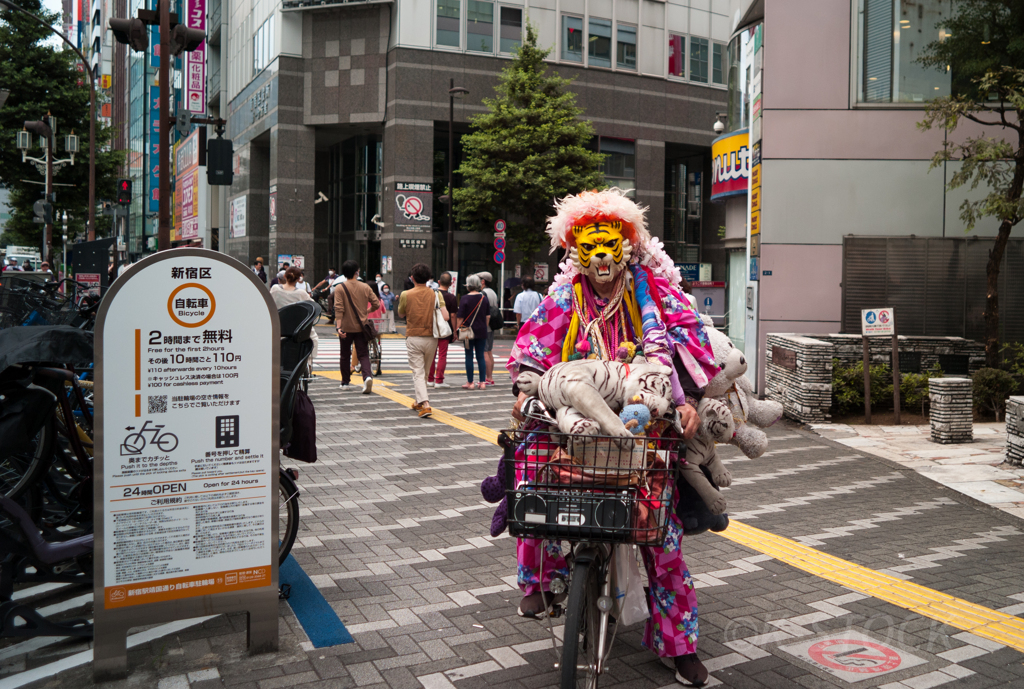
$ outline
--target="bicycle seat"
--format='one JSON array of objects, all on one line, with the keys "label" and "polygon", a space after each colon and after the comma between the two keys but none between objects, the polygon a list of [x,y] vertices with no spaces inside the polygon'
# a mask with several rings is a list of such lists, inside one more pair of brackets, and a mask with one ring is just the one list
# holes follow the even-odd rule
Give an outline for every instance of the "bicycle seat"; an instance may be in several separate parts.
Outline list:
[{"label": "bicycle seat", "polygon": [[44,565],[54,565],[92,552],[94,536],[90,534],[66,541],[53,543],[45,541],[27,512],[18,504],[5,496],[0,495],[0,510],[10,516],[12,520],[25,536],[34,558]]},{"label": "bicycle seat", "polygon": [[309,339],[312,328],[318,321],[322,311],[321,307],[314,301],[307,300],[289,304],[279,309],[279,316],[281,329],[280,333],[282,338],[300,341]]}]

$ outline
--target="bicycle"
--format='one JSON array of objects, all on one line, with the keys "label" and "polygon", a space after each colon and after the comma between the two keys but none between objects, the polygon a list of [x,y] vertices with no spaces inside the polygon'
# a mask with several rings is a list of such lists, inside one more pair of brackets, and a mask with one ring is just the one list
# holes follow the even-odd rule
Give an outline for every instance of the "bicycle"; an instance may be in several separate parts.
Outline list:
[{"label": "bicycle", "polygon": [[[559,541],[566,540],[571,544],[566,556],[569,567],[568,581],[558,576],[550,582],[550,592],[557,598],[569,593],[564,605],[565,623],[559,668],[562,688],[579,687],[595,689],[609,659],[618,625],[608,635],[618,598],[612,594],[617,545],[659,546],[664,544],[677,476],[676,461],[686,450],[682,439],[652,435],[627,438],[604,436],[572,436],[552,431],[553,420],[537,399],[522,405],[528,422],[523,428],[502,431],[499,440],[504,449],[509,532],[512,537]],[[546,600],[546,619],[561,615],[562,610]]]}]

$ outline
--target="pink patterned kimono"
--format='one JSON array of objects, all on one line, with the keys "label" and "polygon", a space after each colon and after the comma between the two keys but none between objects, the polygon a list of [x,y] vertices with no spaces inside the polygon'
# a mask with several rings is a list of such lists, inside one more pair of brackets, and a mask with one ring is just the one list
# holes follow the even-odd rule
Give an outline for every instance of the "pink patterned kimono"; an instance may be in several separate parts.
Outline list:
[{"label": "pink patterned kimono", "polygon": [[[697,602],[693,582],[680,549],[683,530],[673,505],[665,541],[661,547],[640,547],[650,585],[649,608],[651,615],[646,624],[643,643],[662,657],[674,657],[695,653],[698,635]],[[520,330],[507,365],[514,382],[522,366],[543,372],[561,361],[562,343],[567,333],[572,315],[572,285],[558,285],[542,302]],[[657,321],[665,327],[669,348],[678,355],[693,380],[702,387],[717,372],[706,331],[689,301],[670,286],[667,280],[651,275],[660,306]],[[569,573],[559,543],[534,539],[517,539],[518,584],[525,595],[548,590],[552,576],[567,577]]]}]

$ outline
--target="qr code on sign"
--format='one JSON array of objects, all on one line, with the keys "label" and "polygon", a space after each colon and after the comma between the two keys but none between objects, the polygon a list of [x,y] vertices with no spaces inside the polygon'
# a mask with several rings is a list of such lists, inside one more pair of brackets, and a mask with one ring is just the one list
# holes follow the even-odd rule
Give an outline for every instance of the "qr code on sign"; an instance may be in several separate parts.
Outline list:
[{"label": "qr code on sign", "polygon": [[167,413],[167,395],[161,396],[148,396],[148,413],[152,414],[155,413]]}]

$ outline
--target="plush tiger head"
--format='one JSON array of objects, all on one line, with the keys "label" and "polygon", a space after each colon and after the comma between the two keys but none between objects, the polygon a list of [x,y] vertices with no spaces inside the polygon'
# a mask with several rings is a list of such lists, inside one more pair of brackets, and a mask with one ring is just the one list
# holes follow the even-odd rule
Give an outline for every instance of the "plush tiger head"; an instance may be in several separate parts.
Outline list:
[{"label": "plush tiger head", "polygon": [[628,238],[624,235],[622,222],[618,220],[601,220],[572,226],[573,244],[569,249],[570,257],[579,273],[586,275],[593,281],[598,283],[613,282],[627,265],[632,251],[632,246]]},{"label": "plush tiger head", "polygon": [[628,366],[629,372],[625,380],[623,404],[639,403],[647,407],[651,412],[652,418],[665,417],[672,405],[671,370],[668,366],[654,363],[635,363]]}]

